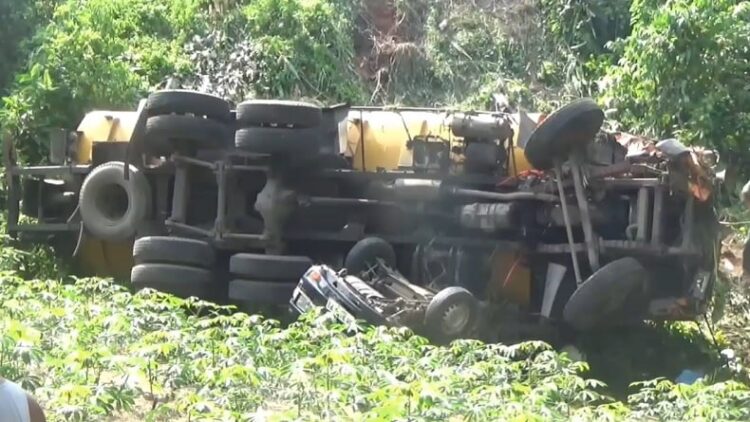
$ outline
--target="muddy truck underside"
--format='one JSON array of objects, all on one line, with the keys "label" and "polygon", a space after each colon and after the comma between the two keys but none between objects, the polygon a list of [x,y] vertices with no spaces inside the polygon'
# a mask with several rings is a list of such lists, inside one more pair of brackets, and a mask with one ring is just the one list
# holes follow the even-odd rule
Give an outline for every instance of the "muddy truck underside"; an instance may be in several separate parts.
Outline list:
[{"label": "muddy truck underside", "polygon": [[[219,97],[190,91],[168,90],[153,92],[134,112],[94,112],[86,117],[76,132],[55,137],[51,142],[50,165],[26,167],[16,164],[13,142],[6,138],[4,154],[9,188],[8,229],[12,235],[50,243],[77,257],[82,272],[129,277],[135,288],[150,287],[180,295],[250,306],[287,304],[299,280],[314,263],[342,269],[353,245],[371,238],[393,246],[392,268],[415,286],[425,286],[436,292],[455,285],[465,289],[482,302],[514,302],[529,315],[537,315],[585,330],[606,324],[645,319],[690,319],[704,312],[714,281],[719,230],[714,208],[714,153],[685,147],[673,139],[657,142],[602,130],[603,112],[591,99],[576,100],[543,118],[506,110],[475,112],[404,108],[324,107],[289,101],[250,100],[233,106]],[[33,220],[21,223],[21,213]]]}]

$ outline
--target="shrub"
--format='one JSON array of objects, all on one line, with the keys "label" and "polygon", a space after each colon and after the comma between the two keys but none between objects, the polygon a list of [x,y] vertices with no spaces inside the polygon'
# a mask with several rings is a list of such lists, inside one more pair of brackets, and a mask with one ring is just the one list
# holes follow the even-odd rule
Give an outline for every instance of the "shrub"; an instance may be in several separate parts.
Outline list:
[{"label": "shrub", "polygon": [[618,110],[617,116],[622,123],[636,130],[643,130],[660,137],[675,135],[687,142],[703,144],[717,148],[730,163],[750,158],[747,141],[750,137],[750,92],[747,88],[746,75],[750,74],[750,52],[747,41],[750,37],[750,4],[744,1],[724,0],[675,0],[663,3],[650,0],[639,0],[632,4],[633,25],[632,36],[614,46],[622,55],[618,65],[610,69],[604,82],[603,101]]},{"label": "shrub", "polygon": [[72,128],[83,113],[93,108],[133,108],[137,98],[168,75],[189,65],[182,53],[182,45],[186,38],[201,26],[198,0],[67,0],[56,9],[52,22],[35,36],[32,42],[34,49],[27,69],[17,76],[10,95],[4,99],[4,107],[0,116],[0,124],[17,138],[21,155],[31,162],[40,162],[46,150],[46,135],[52,127]]}]

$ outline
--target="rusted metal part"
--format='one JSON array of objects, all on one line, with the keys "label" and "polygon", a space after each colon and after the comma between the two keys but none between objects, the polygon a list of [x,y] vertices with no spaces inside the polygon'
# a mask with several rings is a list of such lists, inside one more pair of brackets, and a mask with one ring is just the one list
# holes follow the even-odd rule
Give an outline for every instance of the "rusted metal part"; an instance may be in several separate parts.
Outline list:
[{"label": "rusted metal part", "polygon": [[577,284],[580,285],[583,281],[582,279],[577,256],[574,250],[574,246],[575,244],[573,236],[571,223],[568,210],[564,189],[562,183],[562,166],[558,160],[555,165],[556,179],[559,195],[559,199],[562,208],[568,242],[570,247],[570,253]]}]

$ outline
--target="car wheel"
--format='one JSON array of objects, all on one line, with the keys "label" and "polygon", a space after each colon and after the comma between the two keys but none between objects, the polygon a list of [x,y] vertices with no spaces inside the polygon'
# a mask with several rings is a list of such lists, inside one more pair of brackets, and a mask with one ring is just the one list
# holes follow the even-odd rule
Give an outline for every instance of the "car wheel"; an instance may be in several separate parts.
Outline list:
[{"label": "car wheel", "polygon": [[427,335],[430,339],[439,343],[447,343],[451,341],[468,335],[477,323],[478,309],[476,299],[468,290],[457,286],[451,286],[440,291],[433,297],[426,309],[424,322]]},{"label": "car wheel", "polygon": [[344,263],[345,267],[350,274],[358,274],[367,270],[376,264],[378,259],[380,259],[391,268],[395,268],[396,264],[396,254],[391,244],[380,238],[374,237],[370,237],[361,240],[355,244],[346,256]]}]

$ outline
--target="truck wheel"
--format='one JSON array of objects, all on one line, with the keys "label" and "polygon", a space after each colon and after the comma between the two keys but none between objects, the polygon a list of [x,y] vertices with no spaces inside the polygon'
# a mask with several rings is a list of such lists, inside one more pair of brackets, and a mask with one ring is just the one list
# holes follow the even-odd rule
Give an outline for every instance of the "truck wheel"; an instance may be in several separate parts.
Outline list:
[{"label": "truck wheel", "polygon": [[604,119],[604,113],[594,100],[586,97],[572,102],[558,109],[547,117],[532,133],[525,147],[524,152],[527,159],[536,169],[547,170],[553,167],[556,159],[565,160],[573,149],[577,146],[582,146],[592,141],[600,129]]},{"label": "truck wheel", "polygon": [[156,150],[160,152],[184,145],[201,149],[221,149],[230,145],[231,135],[227,126],[213,120],[200,117],[177,115],[151,116],[146,123],[146,135],[149,139],[148,144],[152,146],[151,150]]},{"label": "truck wheel", "polygon": [[308,154],[314,151],[317,145],[319,132],[313,129],[276,128],[272,127],[245,127],[237,130],[235,134],[235,147],[259,154],[288,154],[295,153]]},{"label": "truck wheel", "polygon": [[293,292],[298,283],[294,282],[266,281],[256,281],[235,279],[229,283],[229,298],[231,302],[242,304],[265,305],[287,305],[292,298]]},{"label": "truck wheel", "polygon": [[221,98],[213,95],[189,90],[160,90],[150,94],[147,99],[146,109],[149,116],[153,116],[173,114],[192,114],[198,116],[204,116],[224,122],[229,122],[231,117],[230,107],[228,102]]},{"label": "truck wheel", "polygon": [[576,291],[572,294],[563,311],[563,320],[576,330],[585,331],[603,326],[612,325],[622,322],[623,318],[632,319],[622,313],[630,297],[635,293],[644,289],[648,275],[646,270],[635,258],[625,257],[611,262],[602,267],[581,284]]},{"label": "truck wheel", "polygon": [[476,299],[468,290],[457,286],[451,286],[438,292],[429,303],[425,312],[425,328],[429,338],[440,343],[447,343],[453,340],[467,335],[476,323],[478,314]]},{"label": "truck wheel", "polygon": [[79,202],[80,215],[85,227],[94,237],[104,240],[124,240],[133,236],[138,228],[145,222],[151,211],[151,189],[147,179],[135,166],[130,165],[130,175],[129,180],[124,180],[124,162],[109,162],[96,167],[86,178],[80,191]]},{"label": "truck wheel", "polygon": [[240,103],[237,107],[237,121],[241,127],[267,125],[290,126],[298,128],[312,128],[320,125],[322,118],[322,112],[321,108],[313,104],[294,101],[272,100],[251,100]]},{"label": "truck wheel", "polygon": [[395,268],[396,264],[396,255],[394,249],[388,242],[380,238],[374,237],[370,237],[361,240],[354,245],[345,258],[344,265],[350,274],[358,274],[367,270],[376,264],[379,257],[382,260],[391,268]]},{"label": "truck wheel", "polygon": [[242,253],[233,255],[230,259],[230,273],[242,279],[259,280],[284,281],[292,281],[296,283],[313,264],[312,260],[307,257],[301,256],[294,256],[272,255]]},{"label": "truck wheel", "polygon": [[216,287],[212,281],[212,274],[209,270],[169,264],[141,264],[133,267],[131,271],[131,282],[137,290],[148,287],[183,298],[196,297],[205,300],[214,299],[214,291]]},{"label": "truck wheel", "polygon": [[215,259],[214,251],[209,243],[194,239],[174,237],[152,236],[138,238],[134,243],[133,248],[133,254],[135,265],[150,263],[159,264],[173,264],[190,266],[199,268],[212,269]]}]

